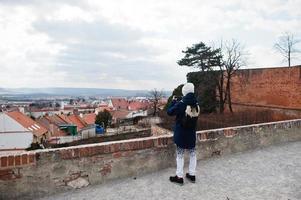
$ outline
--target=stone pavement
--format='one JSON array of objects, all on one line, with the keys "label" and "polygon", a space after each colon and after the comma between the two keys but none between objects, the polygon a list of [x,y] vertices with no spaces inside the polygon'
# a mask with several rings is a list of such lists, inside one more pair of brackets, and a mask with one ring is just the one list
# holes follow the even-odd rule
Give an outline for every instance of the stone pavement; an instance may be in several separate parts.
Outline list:
[{"label": "stone pavement", "polygon": [[301,200],[301,142],[295,142],[239,153],[198,161],[197,176],[197,183],[194,184],[186,181],[184,186],[175,185],[168,181],[169,176],[174,174],[175,169],[171,168],[134,178],[121,179],[108,182],[104,184],[79,189],[49,197],[43,198],[43,200],[57,200],[61,199],[76,200],[120,200],[118,199],[143,200],[155,199],[162,200],[174,200],[178,199],[185,200],[191,200],[195,199],[200,200],[275,200]]}]

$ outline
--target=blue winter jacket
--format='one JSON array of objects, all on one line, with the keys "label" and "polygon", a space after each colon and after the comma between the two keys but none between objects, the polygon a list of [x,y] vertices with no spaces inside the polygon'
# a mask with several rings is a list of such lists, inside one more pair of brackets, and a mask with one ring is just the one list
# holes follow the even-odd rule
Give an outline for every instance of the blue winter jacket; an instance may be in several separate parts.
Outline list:
[{"label": "blue winter jacket", "polygon": [[192,93],[188,93],[187,95],[183,97],[182,101],[172,101],[172,102],[167,111],[167,114],[171,116],[176,116],[176,122],[174,128],[174,141],[177,146],[181,148],[188,149],[190,149],[195,148],[196,138],[196,127],[191,129],[186,129],[182,127],[181,122],[182,119],[185,115],[186,105],[196,106],[197,105],[197,101],[194,94]]}]

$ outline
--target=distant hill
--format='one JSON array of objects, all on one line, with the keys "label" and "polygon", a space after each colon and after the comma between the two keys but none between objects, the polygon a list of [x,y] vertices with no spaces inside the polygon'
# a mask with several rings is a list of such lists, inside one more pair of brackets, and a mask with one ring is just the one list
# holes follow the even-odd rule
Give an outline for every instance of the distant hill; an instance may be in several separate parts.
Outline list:
[{"label": "distant hill", "polygon": [[[129,90],[117,89],[85,88],[0,88],[0,95],[5,95],[22,96],[26,95],[27,96],[60,96],[99,96],[103,97],[114,96],[122,96],[126,97],[135,96],[147,96],[149,95],[149,91],[145,90]],[[167,95],[171,94],[170,90],[165,92],[166,96]]]},{"label": "distant hill", "polygon": [[6,93],[9,92],[9,91],[3,88],[0,88],[0,94]]}]

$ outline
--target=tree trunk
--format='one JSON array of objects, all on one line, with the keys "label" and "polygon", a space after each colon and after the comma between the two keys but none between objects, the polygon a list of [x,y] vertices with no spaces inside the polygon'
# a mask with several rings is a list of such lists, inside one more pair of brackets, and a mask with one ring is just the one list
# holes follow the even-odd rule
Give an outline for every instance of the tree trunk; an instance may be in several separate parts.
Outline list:
[{"label": "tree trunk", "polygon": [[156,116],[157,112],[157,103],[154,103],[154,109],[153,116]]},{"label": "tree trunk", "polygon": [[220,101],[219,104],[219,110],[221,114],[224,112],[224,101],[223,103],[221,99]]},{"label": "tree trunk", "polygon": [[219,82],[219,89],[218,87],[219,91],[219,112],[222,113],[224,112],[224,105],[225,101],[224,100],[224,78],[223,73],[222,71],[221,76]]},{"label": "tree trunk", "polygon": [[226,91],[227,95],[226,93],[227,96],[228,104],[230,112],[233,113],[231,98],[230,85],[231,76],[229,73],[227,77]]},{"label": "tree trunk", "polygon": [[288,64],[290,68],[291,66],[291,61],[290,50],[288,53]]},{"label": "tree trunk", "polygon": [[230,85],[229,83],[228,97],[228,103],[230,112],[233,113],[232,105],[231,98],[231,94],[230,89],[231,91]]}]

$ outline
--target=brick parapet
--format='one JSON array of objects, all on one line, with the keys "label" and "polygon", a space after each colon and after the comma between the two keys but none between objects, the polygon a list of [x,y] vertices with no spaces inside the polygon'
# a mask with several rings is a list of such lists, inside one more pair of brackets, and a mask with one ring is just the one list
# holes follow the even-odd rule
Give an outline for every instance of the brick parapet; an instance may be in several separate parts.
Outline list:
[{"label": "brick parapet", "polygon": [[0,156],[0,169],[16,168],[21,167],[28,165],[32,165],[35,164],[36,159],[35,158],[35,153],[29,152],[31,153],[24,153],[20,154],[10,155],[5,156],[5,155]]},{"label": "brick parapet", "polygon": [[[0,169],[6,169],[11,168],[22,167],[28,165],[34,165],[38,159],[42,157],[47,154],[54,154],[58,155],[62,159],[74,159],[78,158],[96,156],[94,155],[112,154],[116,157],[121,156],[123,152],[140,150],[154,148],[163,148],[173,144],[173,135],[158,135],[160,136],[155,136],[144,138],[125,140],[83,145],[77,146],[54,149],[49,149],[32,151],[27,153],[19,153],[14,155],[0,156]],[[210,140],[216,140],[220,137],[224,137],[229,138],[234,137],[242,131],[242,130],[251,129],[251,132],[257,133],[260,129],[268,128],[273,129],[282,129],[294,127],[301,127],[301,119],[297,119],[295,120],[290,120],[275,122],[232,127],[200,131],[197,132],[197,136],[198,142],[204,142]]]},{"label": "brick parapet", "polygon": [[[66,190],[69,182],[80,177],[88,180],[92,184],[102,183],[106,180],[123,177],[135,176],[140,173],[153,172],[174,165],[175,153],[174,148],[173,135],[169,134],[142,138],[85,145],[53,149],[38,150],[25,153],[19,153],[14,155],[0,156],[0,198],[9,199],[28,197],[28,199],[37,198],[36,194],[43,196]],[[198,159],[203,159],[216,156],[253,149],[259,147],[285,142],[301,140],[301,119],[291,120],[242,126],[232,127],[201,131],[197,131],[197,155]],[[18,188],[19,193],[15,193],[16,188]],[[28,187],[23,187],[26,183]]]}]

